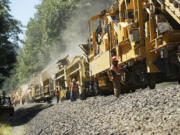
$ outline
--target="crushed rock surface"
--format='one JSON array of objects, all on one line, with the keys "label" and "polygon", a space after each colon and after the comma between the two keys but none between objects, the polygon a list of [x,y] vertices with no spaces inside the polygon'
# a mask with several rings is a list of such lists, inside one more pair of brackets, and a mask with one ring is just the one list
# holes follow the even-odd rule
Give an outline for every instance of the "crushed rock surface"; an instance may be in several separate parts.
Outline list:
[{"label": "crushed rock surface", "polygon": [[[64,101],[57,104],[50,105],[48,104],[44,104],[41,106],[42,110],[37,112],[25,125],[27,130],[25,135],[179,135],[180,133],[180,85],[174,84],[168,85],[170,84],[151,90],[147,88],[142,90],[140,89],[133,93],[123,94],[117,100],[113,95],[109,96],[103,96],[91,97],[84,101],[78,100],[76,102]],[[32,109],[30,109],[33,113]]]}]

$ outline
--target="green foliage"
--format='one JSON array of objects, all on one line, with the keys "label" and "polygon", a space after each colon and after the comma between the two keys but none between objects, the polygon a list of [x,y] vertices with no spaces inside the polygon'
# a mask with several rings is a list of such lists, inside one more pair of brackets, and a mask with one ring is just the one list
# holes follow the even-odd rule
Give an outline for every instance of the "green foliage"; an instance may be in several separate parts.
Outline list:
[{"label": "green foliage", "polygon": [[[100,11],[94,8],[98,8],[102,10],[112,4],[112,0],[106,0],[106,2],[103,0],[42,0],[42,3],[35,8],[37,8],[37,12],[33,18],[31,18],[27,26],[26,37],[23,47],[18,50],[18,54],[16,66],[16,69],[13,70],[13,75],[7,79],[3,87],[9,90],[16,89],[20,85],[29,81],[32,76],[43,69],[52,60],[60,56],[60,54],[64,53],[69,45],[74,48],[76,46],[71,46],[70,42],[76,43],[76,41],[83,36],[88,34],[88,20],[91,15],[98,14]],[[88,36],[82,39],[86,40]],[[77,46],[79,44],[73,44]]]},{"label": "green foliage", "polygon": [[9,12],[9,1],[7,0],[1,0],[0,3],[0,89],[3,81],[4,81],[7,76],[8,78],[10,74],[10,70],[14,67],[14,63],[16,62],[16,55],[17,45],[18,39],[19,41],[18,35],[21,31],[20,30],[20,23],[11,16]]}]

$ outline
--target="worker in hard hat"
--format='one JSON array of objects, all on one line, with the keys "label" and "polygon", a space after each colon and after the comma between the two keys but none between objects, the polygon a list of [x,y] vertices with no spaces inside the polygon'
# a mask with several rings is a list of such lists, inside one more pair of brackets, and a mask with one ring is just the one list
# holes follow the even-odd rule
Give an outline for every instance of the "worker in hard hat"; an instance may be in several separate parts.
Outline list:
[{"label": "worker in hard hat", "polygon": [[114,88],[114,95],[117,97],[119,97],[119,95],[121,91],[120,76],[120,69],[118,65],[118,61],[117,57],[114,56],[112,59],[112,65],[110,69],[111,77],[112,75],[112,80]]},{"label": "worker in hard hat", "polygon": [[71,101],[76,101],[79,89],[78,84],[79,83],[77,83],[75,78],[73,78],[72,81],[70,88],[71,93],[70,97]]},{"label": "worker in hard hat", "polygon": [[58,87],[56,87],[56,91],[55,91],[57,103],[59,103],[60,93],[58,89]]}]

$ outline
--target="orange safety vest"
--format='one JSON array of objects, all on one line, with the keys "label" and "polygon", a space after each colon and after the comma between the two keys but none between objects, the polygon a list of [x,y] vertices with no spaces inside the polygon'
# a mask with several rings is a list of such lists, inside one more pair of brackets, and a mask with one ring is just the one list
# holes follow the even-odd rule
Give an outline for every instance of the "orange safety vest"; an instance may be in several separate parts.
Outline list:
[{"label": "orange safety vest", "polygon": [[[117,73],[120,73],[120,68],[117,66],[112,65],[110,69],[112,72],[112,70]],[[112,80],[115,80],[120,79],[120,76],[112,76]]]},{"label": "orange safety vest", "polygon": [[74,84],[73,82],[71,85],[71,92],[78,92],[78,84],[76,83]]},{"label": "orange safety vest", "polygon": [[59,90],[56,90],[56,96],[59,96],[60,95]]}]

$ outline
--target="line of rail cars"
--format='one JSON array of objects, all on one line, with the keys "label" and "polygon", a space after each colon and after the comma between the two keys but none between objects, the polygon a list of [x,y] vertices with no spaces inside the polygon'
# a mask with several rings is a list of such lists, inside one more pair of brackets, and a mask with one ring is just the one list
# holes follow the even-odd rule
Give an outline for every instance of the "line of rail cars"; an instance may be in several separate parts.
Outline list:
[{"label": "line of rail cars", "polygon": [[180,83],[180,4],[179,0],[117,0],[108,10],[104,10],[99,14],[90,18],[89,23],[89,34],[88,43],[80,45],[80,48],[84,51],[84,55],[76,56],[70,61],[68,57],[63,58],[54,65],[52,66],[58,67],[57,72],[53,72],[54,76],[48,75],[47,70],[51,69],[52,67],[43,71],[40,75],[41,81],[34,81],[38,84],[34,85],[34,100],[52,97],[54,88],[58,87],[62,92],[63,97],[68,98],[68,94],[70,83],[72,78],[76,78],[78,81],[80,89],[79,91],[81,100],[86,98],[84,97],[98,94],[102,92],[112,91],[113,87],[109,71],[112,64],[111,58],[115,55],[118,59],[121,70],[121,78],[120,82],[122,90],[126,91],[132,89],[149,87],[151,88],[155,88],[156,83],[168,80],[178,80]]},{"label": "line of rail cars", "polygon": [[[64,57],[66,58],[61,59],[56,63],[54,63],[49,66],[40,73],[35,76],[31,80],[28,84],[22,86],[17,92],[22,91],[26,91],[26,96],[25,93],[23,97],[28,97],[27,101],[41,102],[42,101],[49,101],[53,98],[55,93],[55,89],[58,88],[60,91],[60,98],[61,100],[70,98],[70,92],[69,88],[71,83],[71,81],[74,77],[76,79],[79,85],[79,91],[80,97],[81,99],[85,98],[84,91],[85,93],[85,87],[84,83],[89,81],[89,76],[88,70],[89,66],[86,58],[82,56],[74,56],[72,60],[70,61],[68,56]],[[19,101],[22,100],[22,93],[18,93],[18,98],[17,98]],[[12,95],[11,97],[14,99]]]}]

